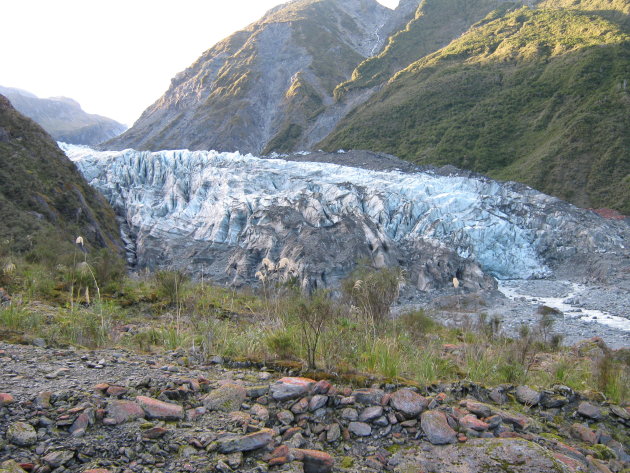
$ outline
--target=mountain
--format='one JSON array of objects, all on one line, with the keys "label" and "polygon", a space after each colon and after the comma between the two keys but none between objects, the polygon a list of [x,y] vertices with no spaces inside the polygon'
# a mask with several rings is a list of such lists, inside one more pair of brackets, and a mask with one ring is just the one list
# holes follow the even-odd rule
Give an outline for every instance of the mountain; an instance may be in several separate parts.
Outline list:
[{"label": "mountain", "polygon": [[108,140],[120,134],[126,130],[126,126],[108,118],[84,112],[79,103],[72,99],[64,97],[56,97],[43,99],[21,89],[0,87],[0,93],[7,97],[15,108],[21,113],[32,119],[44,128],[55,140],[76,144],[95,145]]},{"label": "mountain", "polygon": [[[346,117],[320,145],[325,149],[369,149],[390,153],[420,164],[451,164],[502,179],[517,180],[581,206],[614,208],[626,214],[630,213],[630,33],[629,22],[630,4],[622,0],[550,0],[539,3],[536,7],[494,12],[444,48],[417,61],[392,76],[380,91]],[[380,61],[388,65],[387,48]]]},{"label": "mountain", "polygon": [[296,0],[271,10],[259,21],[214,46],[186,70],[176,76],[166,94],[150,107],[130,130],[105,145],[112,149],[212,149],[266,154],[318,149],[366,149],[390,153],[419,164],[451,164],[501,179],[519,181],[583,207],[606,207],[630,214],[630,193],[629,6],[626,0],[402,0],[396,10],[388,10],[372,0]]},{"label": "mountain", "polygon": [[86,245],[97,248],[109,248],[117,253],[122,247],[118,227],[113,210],[98,192],[90,187],[74,165],[63,153],[52,138],[35,122],[19,113],[4,96],[0,95],[0,222],[0,239],[3,251],[18,252],[29,250],[39,243],[43,243],[49,248],[54,248],[54,242],[63,240],[72,243],[79,234],[84,237]]},{"label": "mountain", "polygon": [[[276,150],[287,150],[303,147],[318,116],[334,103],[333,92],[338,84],[349,79],[355,67],[381,49],[389,34],[403,26],[414,12],[408,0],[394,12],[373,0],[296,0],[272,9],[260,20],[220,42],[204,53],[194,64],[174,78],[167,92],[145,112],[130,130],[105,145],[110,148],[121,149],[128,147],[146,150],[175,149],[212,149],[258,153]],[[318,140],[327,135],[338,119],[334,120]]]}]

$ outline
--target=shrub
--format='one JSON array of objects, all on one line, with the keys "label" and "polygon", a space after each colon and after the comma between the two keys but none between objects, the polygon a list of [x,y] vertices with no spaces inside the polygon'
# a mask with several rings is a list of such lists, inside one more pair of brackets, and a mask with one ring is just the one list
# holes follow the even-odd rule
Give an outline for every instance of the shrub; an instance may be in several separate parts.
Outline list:
[{"label": "shrub", "polygon": [[401,283],[404,281],[402,269],[398,268],[390,268],[376,269],[363,266],[358,269],[348,278],[342,282],[342,290],[345,296],[356,309],[371,330],[375,339],[377,330],[389,316],[391,306],[398,297]]},{"label": "shrub", "polygon": [[433,331],[440,325],[429,317],[426,314],[424,310],[418,310],[402,314],[399,318],[400,327],[404,333],[408,334],[413,340],[420,340],[428,333]]},{"label": "shrub", "polygon": [[156,288],[159,297],[168,301],[173,306],[178,305],[181,300],[181,295],[188,280],[188,277],[180,271],[162,270],[164,271],[158,271],[155,275]]},{"label": "shrub", "polygon": [[318,344],[321,336],[329,323],[336,317],[337,313],[333,302],[329,297],[328,291],[318,290],[308,297],[298,296],[294,301],[293,311],[299,322],[299,327],[302,334],[303,342],[307,352],[307,362],[309,369],[316,369],[316,356]]}]

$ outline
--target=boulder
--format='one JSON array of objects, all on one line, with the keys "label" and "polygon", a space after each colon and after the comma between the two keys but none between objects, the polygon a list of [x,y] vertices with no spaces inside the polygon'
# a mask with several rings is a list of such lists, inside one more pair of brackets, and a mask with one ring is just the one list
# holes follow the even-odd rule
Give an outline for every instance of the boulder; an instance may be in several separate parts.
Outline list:
[{"label": "boulder", "polygon": [[517,387],[515,392],[516,398],[519,402],[523,404],[531,407],[535,406],[540,402],[541,398],[541,393],[525,385]]},{"label": "boulder", "polygon": [[362,422],[350,422],[348,428],[349,432],[357,436],[362,437],[368,436],[372,434],[372,429],[370,425],[366,423]]},{"label": "boulder", "polygon": [[273,441],[274,433],[273,429],[261,429],[263,430],[242,436],[229,436],[217,440],[218,448],[219,452],[226,454],[236,452],[243,452],[255,450],[265,447]]},{"label": "boulder", "polygon": [[446,416],[443,412],[435,410],[430,410],[421,414],[421,427],[430,442],[435,445],[441,445],[453,443],[457,442],[457,434],[449,425]]},{"label": "boulder", "polygon": [[299,398],[309,393],[316,383],[316,381],[307,378],[295,377],[286,377],[280,379],[270,387],[271,397],[277,401],[284,401]]},{"label": "boulder", "polygon": [[34,445],[37,441],[37,434],[35,428],[31,425],[24,422],[14,422],[7,428],[6,437],[7,441],[15,445],[23,447],[28,447]]},{"label": "boulder", "polygon": [[226,412],[240,410],[241,405],[247,397],[247,391],[242,385],[231,383],[225,383],[208,394],[203,400],[203,404],[207,409]]},{"label": "boulder", "polygon": [[594,420],[599,420],[603,418],[602,413],[600,408],[588,402],[584,401],[579,404],[577,411],[581,416]]},{"label": "boulder", "polygon": [[328,453],[316,450],[298,449],[291,449],[291,455],[297,460],[302,462],[304,473],[329,473],[333,470],[334,464],[334,458]]},{"label": "boulder", "polygon": [[402,413],[405,417],[412,418],[417,416],[426,409],[429,403],[428,399],[409,389],[401,389],[391,394],[390,403],[391,406]]},{"label": "boulder", "polygon": [[367,405],[380,405],[383,398],[385,394],[383,390],[374,388],[364,388],[362,389],[358,389],[352,392],[352,396],[355,402]]},{"label": "boulder", "polygon": [[404,458],[394,469],[395,473],[417,472],[466,473],[494,472],[527,473],[568,473],[572,471],[562,463],[558,462],[547,450],[537,444],[526,440],[513,438],[515,439],[472,439],[463,444],[435,447],[431,449],[417,450],[412,449],[404,454]]},{"label": "boulder", "polygon": [[184,418],[184,411],[183,407],[177,404],[169,403],[143,396],[137,396],[136,400],[142,408],[149,419],[168,420],[179,420]]},{"label": "boulder", "polygon": [[106,413],[106,418],[103,422],[110,425],[115,425],[120,424],[140,418],[145,417],[144,410],[138,404],[132,401],[124,400],[114,400],[116,401],[111,401],[107,404]]}]

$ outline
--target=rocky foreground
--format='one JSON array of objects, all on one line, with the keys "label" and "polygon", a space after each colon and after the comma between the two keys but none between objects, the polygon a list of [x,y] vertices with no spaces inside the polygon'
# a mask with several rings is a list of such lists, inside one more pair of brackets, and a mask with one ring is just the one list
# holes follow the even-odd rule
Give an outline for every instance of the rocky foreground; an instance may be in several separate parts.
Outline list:
[{"label": "rocky foreground", "polygon": [[597,396],[577,393],[564,385],[541,391],[527,386],[501,386],[490,389],[468,383],[432,386],[421,389],[384,384],[367,388],[351,388],[270,371],[238,368],[239,363],[225,364],[217,357],[212,365],[192,365],[184,352],[173,352],[163,356],[141,356],[118,350],[84,351],[1,344],[0,349],[1,382],[0,390],[0,472],[176,472],[283,471],[317,473],[336,471],[453,472],[622,472],[630,468],[627,442],[630,423],[630,406],[610,405]]}]

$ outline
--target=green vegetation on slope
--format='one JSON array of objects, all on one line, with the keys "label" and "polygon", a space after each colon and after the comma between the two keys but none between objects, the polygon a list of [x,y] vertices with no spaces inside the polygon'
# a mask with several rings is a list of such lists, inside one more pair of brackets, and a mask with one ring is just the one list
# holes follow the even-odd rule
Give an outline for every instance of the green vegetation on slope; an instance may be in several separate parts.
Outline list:
[{"label": "green vegetation on slope", "polygon": [[[380,93],[345,119],[333,134],[322,143],[326,149],[355,148],[387,152],[418,163],[449,164],[485,173],[496,178],[517,180],[582,206],[608,206],[630,214],[630,48],[630,37],[625,29],[626,15],[611,8],[601,13],[590,2],[572,3],[590,10],[533,9],[523,8],[495,19],[491,16],[443,49],[413,64],[393,77]],[[562,6],[557,0],[550,7]]]},{"label": "green vegetation on slope", "polygon": [[498,9],[504,11],[518,4],[501,0],[423,0],[418,8],[414,19],[407,24],[406,28],[391,36],[387,45],[381,53],[364,61],[354,70],[351,79],[337,86],[335,95],[338,99],[353,89],[374,87],[383,84],[397,71],[445,46],[491,12]]},{"label": "green vegetation on slope", "polygon": [[122,246],[114,213],[105,199],[87,184],[74,165],[64,154],[48,134],[36,123],[18,113],[4,96],[0,96],[0,223],[0,239],[6,252],[29,252],[36,258],[41,244],[46,244],[50,249],[50,241],[71,244],[79,235],[83,236],[86,246],[96,248],[107,248],[116,254]]}]

